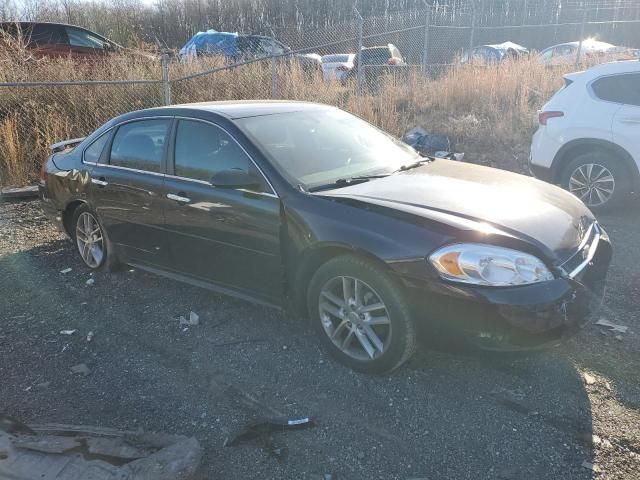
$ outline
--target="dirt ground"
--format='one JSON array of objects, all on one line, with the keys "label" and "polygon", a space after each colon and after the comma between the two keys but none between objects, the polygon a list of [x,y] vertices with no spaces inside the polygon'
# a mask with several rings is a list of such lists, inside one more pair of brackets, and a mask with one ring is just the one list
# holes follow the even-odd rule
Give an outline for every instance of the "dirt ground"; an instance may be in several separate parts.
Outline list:
[{"label": "dirt ground", "polygon": [[[306,325],[279,312],[137,271],[88,274],[68,240],[46,221],[36,201],[0,204],[0,410],[29,423],[54,422],[161,431],[195,436],[204,447],[204,478],[219,479],[571,479],[603,478],[620,480],[640,478],[640,253],[640,208],[635,204],[623,213],[600,218],[616,248],[602,318],[629,327],[625,333],[610,332],[592,324],[562,348],[523,357],[421,349],[410,364],[389,376],[368,376],[348,370],[327,357]],[[227,447],[224,443],[250,421],[274,415],[292,418],[313,417],[315,427],[297,430],[279,430]],[[199,326],[181,327],[177,318],[193,310],[200,316]],[[82,362],[90,368],[89,375],[73,374],[69,368]],[[71,335],[60,335],[66,329],[77,330]]]}]

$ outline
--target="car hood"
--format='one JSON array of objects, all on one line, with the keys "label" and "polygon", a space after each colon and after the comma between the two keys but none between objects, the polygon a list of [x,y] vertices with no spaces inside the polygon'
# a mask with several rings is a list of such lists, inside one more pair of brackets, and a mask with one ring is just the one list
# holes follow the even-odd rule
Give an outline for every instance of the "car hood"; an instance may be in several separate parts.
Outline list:
[{"label": "car hood", "polygon": [[557,261],[563,261],[575,252],[587,228],[595,219],[586,206],[571,194],[555,186],[525,176],[502,170],[465,163],[438,159],[420,167],[379,179],[322,192],[322,196],[345,197],[396,209],[462,228],[489,228],[534,244]]}]

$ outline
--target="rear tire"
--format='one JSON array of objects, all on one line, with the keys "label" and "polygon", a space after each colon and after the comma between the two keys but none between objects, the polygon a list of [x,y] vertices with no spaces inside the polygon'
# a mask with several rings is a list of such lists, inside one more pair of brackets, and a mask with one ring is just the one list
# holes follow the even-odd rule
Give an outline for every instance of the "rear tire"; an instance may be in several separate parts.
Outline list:
[{"label": "rear tire", "polygon": [[578,155],[565,168],[561,177],[561,183],[562,187],[574,194],[593,211],[603,211],[619,205],[628,197],[631,191],[632,181],[626,167],[620,158],[605,151],[597,151]]},{"label": "rear tire", "polygon": [[329,260],[319,268],[312,278],[308,288],[307,301],[310,317],[322,343],[332,356],[342,363],[355,370],[368,373],[388,373],[399,367],[413,355],[416,347],[416,331],[410,307],[401,288],[384,269],[367,260],[351,255],[345,255]]},{"label": "rear tire", "polygon": [[89,208],[85,203],[76,208],[73,215],[72,228],[71,232],[73,241],[83,263],[90,269],[95,270],[113,271],[118,269],[120,265],[113,251],[112,245],[109,240],[106,232],[96,213]]}]

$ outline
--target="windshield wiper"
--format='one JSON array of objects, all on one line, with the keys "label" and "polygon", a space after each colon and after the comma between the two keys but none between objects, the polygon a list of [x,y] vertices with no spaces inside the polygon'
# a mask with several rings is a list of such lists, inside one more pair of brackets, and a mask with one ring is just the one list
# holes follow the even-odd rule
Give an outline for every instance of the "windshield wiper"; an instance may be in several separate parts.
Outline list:
[{"label": "windshield wiper", "polygon": [[344,186],[357,184],[366,182],[372,179],[383,178],[392,174],[390,172],[385,174],[380,174],[364,175],[342,178],[340,178],[330,183],[321,185],[308,189],[311,192],[317,191],[334,187],[340,187]]},{"label": "windshield wiper", "polygon": [[431,161],[432,161],[432,159],[427,157],[428,158],[423,158],[413,163],[407,165],[403,165],[395,172],[393,173],[405,171],[415,168],[419,167]]}]

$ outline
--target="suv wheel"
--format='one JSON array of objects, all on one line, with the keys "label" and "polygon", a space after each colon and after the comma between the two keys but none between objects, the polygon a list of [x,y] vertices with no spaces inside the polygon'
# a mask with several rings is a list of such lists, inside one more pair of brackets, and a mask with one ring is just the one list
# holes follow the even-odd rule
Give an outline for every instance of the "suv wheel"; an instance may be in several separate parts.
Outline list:
[{"label": "suv wheel", "polygon": [[571,161],[563,173],[561,181],[563,187],[575,195],[592,210],[603,210],[618,204],[630,193],[631,185],[628,173],[618,157],[604,152],[594,152],[579,155]]}]

